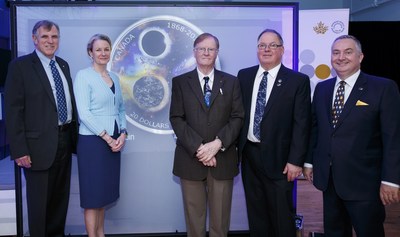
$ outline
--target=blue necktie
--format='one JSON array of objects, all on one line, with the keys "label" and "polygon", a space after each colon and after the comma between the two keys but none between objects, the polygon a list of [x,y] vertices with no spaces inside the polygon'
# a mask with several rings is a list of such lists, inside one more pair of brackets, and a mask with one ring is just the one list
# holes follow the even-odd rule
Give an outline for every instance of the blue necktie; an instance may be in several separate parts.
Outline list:
[{"label": "blue necktie", "polygon": [[345,81],[340,81],[340,84],[338,88],[336,93],[332,110],[332,123],[334,128],[335,128],[338,121],[338,119],[343,109],[344,105],[344,101],[345,83],[346,85]]},{"label": "blue necktie", "polygon": [[256,138],[260,140],[260,126],[264,112],[264,111],[266,104],[266,94],[267,84],[268,76],[267,78],[268,72],[266,71],[265,70],[262,80],[261,80],[257,96],[256,106],[255,110],[254,119],[253,134],[254,134]]},{"label": "blue necktie", "polygon": [[205,77],[203,78],[205,81],[203,90],[204,92],[204,100],[208,108],[210,105],[211,91],[210,87],[208,83],[209,81],[209,77]]},{"label": "blue necktie", "polygon": [[58,116],[61,123],[65,123],[67,119],[67,107],[64,89],[61,77],[54,60],[51,60],[50,63],[52,73],[55,84],[56,89],[56,93],[58,110]]}]

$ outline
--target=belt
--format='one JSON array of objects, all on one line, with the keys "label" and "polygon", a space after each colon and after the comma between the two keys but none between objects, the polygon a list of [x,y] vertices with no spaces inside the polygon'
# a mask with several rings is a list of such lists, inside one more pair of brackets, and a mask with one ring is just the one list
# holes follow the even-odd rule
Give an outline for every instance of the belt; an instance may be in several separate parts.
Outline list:
[{"label": "belt", "polygon": [[247,143],[250,145],[256,146],[260,146],[262,144],[259,142],[254,142],[247,139]]},{"label": "belt", "polygon": [[66,123],[68,124],[59,125],[58,128],[59,132],[67,131],[70,127],[71,123]]}]

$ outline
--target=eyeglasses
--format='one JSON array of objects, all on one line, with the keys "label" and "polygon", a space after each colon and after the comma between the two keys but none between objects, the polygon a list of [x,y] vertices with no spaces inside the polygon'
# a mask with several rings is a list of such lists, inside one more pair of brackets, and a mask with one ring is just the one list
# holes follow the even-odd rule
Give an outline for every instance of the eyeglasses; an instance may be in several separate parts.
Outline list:
[{"label": "eyeglasses", "polygon": [[273,43],[268,44],[270,45],[264,44],[258,44],[257,46],[259,50],[263,50],[267,49],[267,47],[274,50],[275,49],[279,48],[277,47],[282,47],[282,45],[281,44]]},{"label": "eyeglasses", "polygon": [[211,54],[216,52],[219,50],[216,48],[206,48],[202,47],[200,48],[194,48],[195,51],[203,54],[207,51],[207,52]]}]

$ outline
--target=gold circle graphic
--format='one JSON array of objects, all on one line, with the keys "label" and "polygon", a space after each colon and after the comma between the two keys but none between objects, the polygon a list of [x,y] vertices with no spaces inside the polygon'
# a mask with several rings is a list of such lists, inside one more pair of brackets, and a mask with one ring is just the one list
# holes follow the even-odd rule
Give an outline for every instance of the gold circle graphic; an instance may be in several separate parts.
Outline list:
[{"label": "gold circle graphic", "polygon": [[316,67],[315,71],[315,75],[320,79],[325,79],[329,77],[331,73],[330,67],[328,65],[324,64],[320,64],[320,65]]}]

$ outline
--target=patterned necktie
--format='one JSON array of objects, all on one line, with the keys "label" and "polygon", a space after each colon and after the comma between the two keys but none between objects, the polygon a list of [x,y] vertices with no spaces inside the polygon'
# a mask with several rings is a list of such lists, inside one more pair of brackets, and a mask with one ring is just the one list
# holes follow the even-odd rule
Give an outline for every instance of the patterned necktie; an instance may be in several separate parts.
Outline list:
[{"label": "patterned necktie", "polygon": [[65,123],[67,119],[67,107],[64,89],[61,77],[53,59],[50,62],[51,70],[55,84],[56,89],[56,93],[58,110],[58,114],[59,120],[63,123]]},{"label": "patterned necktie", "polygon": [[254,134],[256,138],[260,140],[260,126],[264,112],[264,111],[266,104],[266,94],[267,84],[268,76],[267,78],[268,73],[266,70],[260,83],[258,92],[257,97],[254,119],[253,134]]},{"label": "patterned necktie", "polygon": [[335,128],[338,121],[338,119],[343,109],[344,105],[344,101],[345,83],[346,85],[345,81],[340,81],[340,84],[338,88],[335,96],[334,103],[332,109],[332,123],[334,128]]},{"label": "patterned necktie", "polygon": [[204,90],[204,100],[208,108],[210,105],[211,91],[210,87],[208,83],[209,81],[209,77],[205,77],[203,78],[205,82],[204,85],[203,92]]}]

